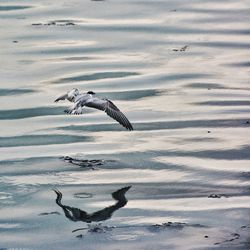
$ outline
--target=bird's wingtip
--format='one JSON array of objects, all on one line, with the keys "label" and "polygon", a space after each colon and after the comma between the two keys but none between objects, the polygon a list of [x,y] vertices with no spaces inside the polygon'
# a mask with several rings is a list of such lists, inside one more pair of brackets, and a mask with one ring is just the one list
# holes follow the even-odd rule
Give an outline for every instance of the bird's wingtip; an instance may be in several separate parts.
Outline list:
[{"label": "bird's wingtip", "polygon": [[132,125],[131,124],[126,128],[130,131],[133,131],[134,129]]}]

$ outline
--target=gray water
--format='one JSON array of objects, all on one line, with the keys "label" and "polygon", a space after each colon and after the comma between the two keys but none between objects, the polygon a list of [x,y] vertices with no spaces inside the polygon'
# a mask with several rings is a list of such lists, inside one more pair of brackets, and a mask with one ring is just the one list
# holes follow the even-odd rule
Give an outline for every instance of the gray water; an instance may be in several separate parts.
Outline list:
[{"label": "gray water", "polygon": [[[250,89],[249,85],[250,61],[250,0],[235,1],[165,0],[114,0],[98,1],[82,0],[62,1],[0,0],[0,88],[0,248],[57,249],[232,249],[249,249],[250,241],[250,169]],[[103,112],[86,108],[83,115],[77,116],[63,114],[68,102],[53,103],[57,97],[75,87],[85,91],[92,90],[102,97],[108,97],[124,112],[134,126],[134,132],[127,131]],[[87,222],[66,218],[63,209],[55,203],[55,189],[61,191],[63,205],[77,208],[89,214],[100,211],[115,204],[110,194],[126,186],[132,186],[126,193],[127,204],[102,217],[98,214],[100,221]]]}]

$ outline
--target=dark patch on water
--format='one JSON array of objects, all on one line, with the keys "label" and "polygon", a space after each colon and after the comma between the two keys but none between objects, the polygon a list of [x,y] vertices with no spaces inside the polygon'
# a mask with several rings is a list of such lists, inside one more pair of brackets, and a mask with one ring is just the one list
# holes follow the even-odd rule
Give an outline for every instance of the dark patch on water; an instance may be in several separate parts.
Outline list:
[{"label": "dark patch on water", "polygon": [[[157,130],[172,129],[195,128],[230,128],[230,127],[234,128],[245,127],[246,125],[246,119],[220,119],[215,120],[194,120],[180,121],[158,122],[137,123],[133,123],[134,127],[134,129],[138,131]],[[61,130],[84,131],[121,131],[120,127],[115,124],[94,124],[90,125],[73,125],[62,127],[58,127],[57,129]]]},{"label": "dark patch on water", "polygon": [[30,164],[34,164],[38,163],[42,161],[47,162],[51,160],[58,159],[57,157],[34,157],[30,158],[20,159],[11,160],[13,159],[9,160],[4,160],[0,161],[0,165],[3,164],[1,165],[6,165],[6,164],[10,165],[14,164],[15,166],[15,164],[24,163],[28,165]]},{"label": "dark patch on water", "polygon": [[0,6],[0,11],[9,11],[20,10],[24,9],[31,8],[31,6],[21,6],[15,5],[13,6]]},{"label": "dark patch on water", "polygon": [[[194,8],[187,7],[183,7],[179,10],[182,12],[190,12],[193,14],[199,13],[210,14],[208,13],[213,14],[213,17],[220,16],[224,16],[224,14],[228,15],[232,14],[236,15],[237,14],[244,15],[244,14],[248,15],[248,10],[247,8],[243,9],[227,8],[209,8],[204,8],[192,7]],[[231,18],[230,21],[232,20]],[[214,2],[216,2],[215,0]]]},{"label": "dark patch on water", "polygon": [[168,228],[173,229],[181,230],[187,225],[186,223],[174,222],[169,222],[160,224],[155,224],[153,225],[148,227],[149,231],[156,232],[160,232],[158,231],[164,230]]},{"label": "dark patch on water", "polygon": [[91,141],[95,140],[94,139],[93,137],[87,136],[80,136],[68,135],[50,134],[46,134],[44,135],[28,135],[9,137],[0,137],[0,147],[17,147],[24,146],[41,145],[62,144]]},{"label": "dark patch on water", "polygon": [[250,171],[245,171],[241,173],[240,172],[240,177],[249,178],[250,178]]},{"label": "dark patch on water", "polygon": [[168,223],[155,224],[148,227],[149,230],[153,232],[158,232],[166,229],[170,229],[181,230],[185,228],[186,227],[195,227],[202,228],[206,227],[206,226],[199,224],[192,224],[177,222],[166,222]]},{"label": "dark patch on water", "polygon": [[8,96],[19,95],[24,94],[36,92],[34,90],[30,89],[0,89],[0,96]]},{"label": "dark patch on water", "polygon": [[[192,224],[177,222],[168,222],[166,223],[157,224],[149,225],[134,225],[114,226],[103,226],[101,223],[93,225],[88,225],[87,227],[74,230],[71,232],[76,232],[81,230],[85,230],[87,234],[88,233],[104,233],[110,231],[114,231],[118,229],[127,229],[131,230],[136,229],[146,229],[153,233],[158,233],[164,230],[181,230],[187,227],[203,228],[207,227],[200,224]],[[81,234],[76,236],[76,237],[81,238],[85,235]]]},{"label": "dark patch on water", "polygon": [[20,109],[6,110],[0,110],[0,120],[8,120],[19,119],[36,117],[41,116],[60,115],[64,114],[63,113],[63,108],[61,107],[39,107],[35,108]]},{"label": "dark patch on water", "polygon": [[223,241],[214,243],[214,245],[218,245],[234,241],[240,238],[240,234],[236,233],[232,233],[229,238],[230,239],[227,239]]},{"label": "dark patch on water", "polygon": [[[208,17],[201,17],[197,19],[194,19],[190,20],[190,23],[200,23],[209,24],[213,23],[211,24],[223,23],[232,22],[232,17],[230,16],[212,16]],[[233,21],[237,22],[237,18],[236,20]],[[241,29],[236,29],[239,30]]]},{"label": "dark patch on water", "polygon": [[57,215],[60,215],[60,213],[56,211],[52,211],[54,212],[44,212],[39,214],[39,216],[55,215],[53,214]]},{"label": "dark patch on water", "polygon": [[179,49],[173,49],[173,51],[178,52],[178,51],[183,52],[184,52],[190,47],[186,45],[184,46]]},{"label": "dark patch on water", "polygon": [[44,23],[33,23],[32,26],[72,26],[76,25],[74,21],[72,20],[54,20],[56,21],[52,21]]},{"label": "dark patch on water", "polygon": [[203,89],[224,89],[225,87],[223,85],[215,83],[190,83],[192,84],[188,84],[184,87],[194,88]]},{"label": "dark patch on water", "polygon": [[215,101],[199,102],[193,104],[199,105],[216,106],[248,106],[250,105],[250,101],[234,100],[232,101]]},{"label": "dark patch on water", "polygon": [[[105,233],[109,231],[111,231],[117,228],[118,227],[112,226],[105,226],[100,223],[93,225],[92,224],[88,224],[87,227],[83,228],[76,229],[71,232],[73,233],[79,231],[85,230],[86,233]],[[74,237],[80,238],[83,238],[84,236],[84,234],[81,234]]]},{"label": "dark patch on water", "polygon": [[116,161],[112,160],[96,159],[86,159],[74,158],[67,156],[65,156],[60,159],[62,159],[66,162],[70,163],[74,165],[80,166],[82,168],[90,168],[94,170],[95,169],[101,166],[109,164]]},{"label": "dark patch on water", "polygon": [[250,62],[248,61],[246,62],[240,62],[236,63],[224,64],[225,66],[238,67],[250,67]]},{"label": "dark patch on water", "polygon": [[210,198],[224,198],[222,197],[227,198],[229,197],[229,196],[225,194],[211,194],[207,197]]},{"label": "dark patch on water", "polygon": [[250,159],[250,153],[249,155],[250,149],[250,144],[249,146],[247,145],[248,146],[243,146],[239,148],[235,149],[215,150],[208,150],[192,152],[169,152],[165,153],[168,155],[177,156],[190,156],[202,158],[215,159],[235,160]]},{"label": "dark patch on water", "polygon": [[[34,54],[36,55],[42,53],[40,54],[49,55],[62,55],[66,56],[68,54],[72,55],[73,54],[77,54],[88,53],[86,54],[93,53],[99,53],[117,50],[117,47],[105,46],[98,46],[84,47],[80,46],[82,47],[75,47],[77,48],[69,47],[60,48],[52,49],[47,49],[31,50],[27,52],[26,51],[24,52],[20,51],[20,54]],[[34,36],[34,34],[32,37],[33,40]],[[25,39],[28,39],[26,36]]]},{"label": "dark patch on water", "polygon": [[[226,34],[235,35],[249,35],[250,31],[249,29],[209,29],[195,28],[185,27],[185,28],[174,26],[169,26],[171,25],[166,26],[162,25],[147,24],[141,25],[142,24],[137,24],[129,25],[131,24],[110,25],[108,24],[104,25],[100,25],[96,24],[98,25],[85,25],[81,27],[84,31],[109,32],[113,32],[111,33],[118,32],[125,32],[149,34],[157,34],[161,33],[170,34],[189,34],[187,35],[194,34],[223,34],[228,35]],[[164,40],[164,44],[168,45],[168,42]],[[195,44],[199,44],[197,43],[192,43]]]},{"label": "dark patch on water", "polygon": [[227,87],[223,85],[216,83],[207,83],[203,82],[205,83],[193,83],[185,85],[185,87],[191,88],[204,89],[209,89],[207,90],[216,89],[220,89],[237,90],[250,90],[250,88],[238,87]]},{"label": "dark patch on water", "polygon": [[52,83],[66,83],[71,82],[88,81],[94,81],[104,79],[122,78],[132,76],[136,76],[140,74],[136,72],[97,72],[99,73],[88,74],[76,76],[70,77],[61,78],[61,79],[53,81]]},{"label": "dark patch on water", "polygon": [[206,137],[193,137],[195,138],[190,138],[184,139],[184,137],[181,141],[181,143],[186,142],[188,143],[193,142],[218,142],[219,140],[218,138]]},{"label": "dark patch on water", "polygon": [[73,56],[69,57],[57,58],[55,60],[71,61],[83,61],[92,60],[96,60],[97,58],[98,57],[84,56]]},{"label": "dark patch on water", "polygon": [[103,98],[106,98],[114,100],[132,100],[130,101],[136,100],[147,97],[151,97],[159,95],[162,92],[159,90],[150,89],[146,90],[134,90],[130,91],[114,92],[104,92],[97,95]]},{"label": "dark patch on water", "polygon": [[227,49],[239,49],[243,50],[244,49],[249,49],[250,47],[250,43],[236,42],[223,42],[220,41],[216,42],[198,42],[194,44],[197,45],[204,47],[220,48]]},{"label": "dark patch on water", "polygon": [[180,73],[178,74],[174,74],[161,76],[160,75],[159,80],[165,81],[178,80],[185,79],[189,80],[187,79],[203,78],[211,77],[211,75],[210,74],[200,73]]}]

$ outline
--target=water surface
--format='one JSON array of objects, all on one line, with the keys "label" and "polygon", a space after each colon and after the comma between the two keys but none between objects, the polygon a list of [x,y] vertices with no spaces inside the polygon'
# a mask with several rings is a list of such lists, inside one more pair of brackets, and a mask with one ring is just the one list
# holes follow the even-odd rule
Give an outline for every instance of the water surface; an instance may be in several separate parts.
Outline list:
[{"label": "water surface", "polygon": [[[55,1],[15,1],[0,0],[1,59],[0,117],[0,248],[57,249],[130,249],[222,249],[249,249],[250,217],[250,131],[250,89],[249,85],[250,9],[248,0],[233,1],[167,0],[153,0]],[[100,111],[86,108],[82,116],[67,116],[63,111],[68,103],[53,103],[56,98],[73,87],[85,91],[92,90],[102,97],[109,97],[124,112],[134,126],[134,132],[127,131]],[[131,186],[126,192],[126,202],[116,204],[110,194]],[[90,216],[91,220],[76,220],[73,212]],[[57,196],[53,190],[59,190],[63,196],[61,207],[55,201]]]}]

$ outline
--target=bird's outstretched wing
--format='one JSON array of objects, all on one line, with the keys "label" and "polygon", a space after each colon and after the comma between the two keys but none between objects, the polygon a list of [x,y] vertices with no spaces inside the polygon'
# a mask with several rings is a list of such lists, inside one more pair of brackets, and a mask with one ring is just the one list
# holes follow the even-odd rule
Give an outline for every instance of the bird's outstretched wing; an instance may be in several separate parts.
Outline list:
[{"label": "bird's outstretched wing", "polygon": [[114,119],[118,122],[124,127],[129,130],[133,130],[133,127],[129,121],[126,117],[118,108],[114,103],[107,99],[106,99],[93,98],[87,101],[86,101],[84,105],[88,107],[94,108],[105,111],[107,115]]},{"label": "bird's outstretched wing", "polygon": [[68,93],[65,94],[57,98],[54,102],[58,102],[58,101],[67,99],[68,97]]}]

